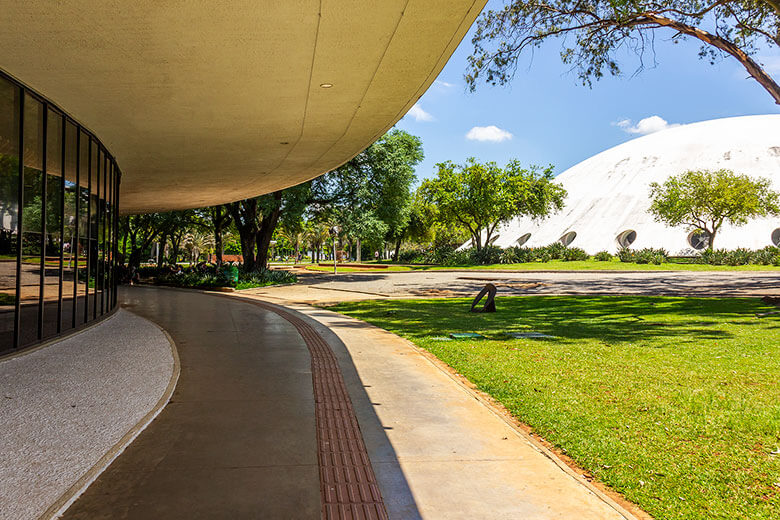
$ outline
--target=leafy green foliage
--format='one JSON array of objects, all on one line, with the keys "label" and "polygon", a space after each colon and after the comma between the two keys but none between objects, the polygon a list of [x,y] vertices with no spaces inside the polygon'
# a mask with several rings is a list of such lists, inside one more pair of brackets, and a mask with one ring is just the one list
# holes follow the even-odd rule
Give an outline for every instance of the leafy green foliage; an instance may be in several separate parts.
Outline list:
[{"label": "leafy green foliage", "polygon": [[376,247],[386,239],[395,240],[403,236],[410,222],[413,196],[411,188],[415,178],[414,168],[423,158],[422,142],[419,138],[399,129],[393,129],[344,165],[313,181],[310,213],[313,219],[338,225],[345,237],[367,241]]},{"label": "leafy green foliage", "polygon": [[594,260],[602,262],[611,261],[613,258],[612,254],[607,251],[601,251],[595,254],[594,256]]},{"label": "leafy green foliage", "polygon": [[617,57],[631,51],[639,58],[637,72],[643,68],[645,55],[650,54],[655,61],[653,43],[657,32],[665,33],[675,41],[691,37],[702,43],[699,57],[714,63],[720,55],[729,55],[738,61],[746,70],[772,97],[776,103],[780,103],[780,88],[764,68],[750,57],[764,44],[771,49],[780,44],[780,3],[776,0],[631,0],[595,0],[585,3],[575,0],[512,0],[499,10],[486,10],[479,18],[472,41],[474,48],[465,79],[472,91],[481,78],[490,84],[505,84],[512,80],[521,55],[539,47],[548,40],[559,38],[564,42],[560,57],[565,64],[571,65],[584,85],[590,86],[606,74],[618,75],[622,72]]},{"label": "leafy green foliage", "polygon": [[763,249],[754,251],[742,248],[734,250],[728,250],[722,249],[716,250],[708,249],[704,251],[699,255],[698,259],[700,263],[712,265],[728,265],[732,266],[756,264],[757,265],[780,265],[780,248],[769,246]]},{"label": "leafy green foliage", "polygon": [[665,250],[661,248],[646,248],[638,250],[633,250],[629,248],[621,248],[618,252],[618,257],[621,262],[626,262],[640,264],[652,264],[659,265],[668,262],[669,257],[669,253]]},{"label": "leafy green foliage", "polygon": [[735,226],[744,225],[751,219],[780,213],[780,194],[770,189],[770,181],[764,178],[752,179],[745,175],[739,175],[729,170],[718,170],[713,172],[704,170],[702,171],[688,171],[680,175],[668,178],[663,184],[654,183],[650,184],[652,203],[650,209],[656,220],[670,226],[685,225],[691,230],[701,230],[709,234],[709,247],[713,247],[716,235],[725,222]]},{"label": "leafy green foliage", "polygon": [[[154,277],[158,284],[180,287],[201,288],[233,287],[239,289],[251,288],[284,283],[296,283],[297,277],[288,271],[263,269],[248,271],[238,268],[237,278],[230,274],[217,269],[213,265],[206,268],[194,268],[176,271],[164,268],[143,271],[143,276]],[[226,267],[236,269],[232,266],[224,266]]]},{"label": "leafy green foliage", "polygon": [[562,208],[566,192],[561,186],[553,182],[552,167],[544,169],[535,166],[525,169],[514,159],[504,168],[499,168],[494,162],[480,163],[470,157],[464,165],[456,165],[450,161],[437,164],[438,171],[435,178],[424,181],[420,189],[422,198],[436,208],[436,219],[441,223],[461,226],[468,230],[477,250],[481,250],[484,244],[489,244],[498,226],[518,216],[530,216],[536,218],[543,218]]}]

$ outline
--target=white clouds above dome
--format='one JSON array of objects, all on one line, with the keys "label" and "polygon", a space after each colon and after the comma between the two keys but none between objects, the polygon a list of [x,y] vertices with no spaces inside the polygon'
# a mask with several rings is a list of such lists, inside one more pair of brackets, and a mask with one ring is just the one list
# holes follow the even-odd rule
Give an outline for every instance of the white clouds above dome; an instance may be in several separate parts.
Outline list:
[{"label": "white clouds above dome", "polygon": [[513,135],[509,132],[494,125],[491,125],[483,127],[475,126],[470,129],[466,136],[468,140],[496,142],[501,142],[507,140],[512,139]]},{"label": "white clouds above dome", "polygon": [[619,127],[628,133],[633,134],[646,135],[664,130],[681,126],[678,124],[670,124],[664,119],[657,115],[654,115],[643,119],[634,125],[630,119],[622,119],[613,124]]},{"label": "white clouds above dome", "polygon": [[[524,245],[532,247],[548,245],[571,231],[578,233],[571,246],[580,247],[591,253],[603,250],[616,251],[619,247],[617,238],[630,235],[627,231],[635,231],[632,248],[662,247],[674,254],[690,253],[692,249],[687,239],[690,231],[683,227],[669,228],[655,221],[648,211],[650,205],[649,184],[653,182],[663,183],[668,177],[693,169],[727,169],[754,177],[769,178],[775,190],[780,191],[780,114],[726,118],[672,127],[637,138],[602,152],[566,170],[555,178],[568,192],[565,208],[560,213],[538,223],[526,218],[514,220],[501,230],[495,244],[504,247],[515,245],[517,240],[527,234],[532,234]],[[748,225],[738,228],[724,226],[715,245],[719,248],[760,248],[772,244],[772,232],[780,227],[780,218],[752,220]]]}]

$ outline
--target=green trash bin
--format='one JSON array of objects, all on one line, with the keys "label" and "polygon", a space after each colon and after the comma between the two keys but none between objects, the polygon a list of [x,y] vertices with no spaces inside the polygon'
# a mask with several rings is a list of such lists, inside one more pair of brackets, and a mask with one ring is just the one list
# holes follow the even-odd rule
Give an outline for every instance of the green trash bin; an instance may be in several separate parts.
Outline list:
[{"label": "green trash bin", "polygon": [[221,270],[221,277],[225,285],[225,286],[234,287],[237,285],[239,272],[237,267],[232,265],[224,265]]}]

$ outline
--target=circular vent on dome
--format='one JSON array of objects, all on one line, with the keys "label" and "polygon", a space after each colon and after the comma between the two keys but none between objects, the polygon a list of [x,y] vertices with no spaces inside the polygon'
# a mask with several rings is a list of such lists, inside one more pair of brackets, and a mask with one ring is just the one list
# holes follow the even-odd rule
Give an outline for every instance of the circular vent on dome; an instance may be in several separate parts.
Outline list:
[{"label": "circular vent on dome", "polygon": [[563,245],[566,246],[570,245],[575,239],[577,235],[577,233],[573,231],[567,233],[560,237],[558,241]]},{"label": "circular vent on dome", "polygon": [[687,239],[689,244],[696,250],[701,250],[705,249],[709,246],[710,238],[708,234],[704,231],[700,230],[695,230],[689,234]]},{"label": "circular vent on dome", "polygon": [[622,231],[616,238],[617,242],[621,248],[626,248],[630,246],[637,238],[637,234],[635,230],[629,230]]},{"label": "circular vent on dome", "polygon": [[780,228],[777,228],[772,232],[771,237],[772,244],[778,247],[780,247]]},{"label": "circular vent on dome", "polygon": [[516,240],[516,244],[519,246],[523,246],[530,238],[531,237],[531,233],[526,233]]}]

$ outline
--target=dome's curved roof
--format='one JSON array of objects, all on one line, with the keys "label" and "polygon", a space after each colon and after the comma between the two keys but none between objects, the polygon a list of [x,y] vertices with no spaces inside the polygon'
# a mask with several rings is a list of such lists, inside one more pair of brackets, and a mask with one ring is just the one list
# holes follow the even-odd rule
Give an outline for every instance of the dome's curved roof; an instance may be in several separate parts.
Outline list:
[{"label": "dome's curved roof", "polygon": [[[780,115],[762,115],[719,119],[680,126],[637,138],[602,152],[566,170],[556,178],[568,192],[565,209],[540,223],[527,218],[516,219],[503,228],[495,244],[503,247],[515,245],[518,238],[531,233],[524,246],[542,246],[556,241],[568,232],[574,231],[577,235],[571,246],[580,247],[591,253],[603,250],[615,251],[619,248],[618,237],[626,238],[629,230],[636,231],[631,248],[662,247],[674,254],[684,254],[692,249],[688,239],[690,231],[683,227],[671,228],[655,221],[648,211],[650,205],[649,184],[653,182],[663,183],[668,177],[693,169],[727,169],[754,177],[770,178],[774,189],[780,190]],[[760,248],[772,244],[772,232],[780,226],[780,218],[756,219],[740,229],[724,225],[715,242],[715,248]]]}]

